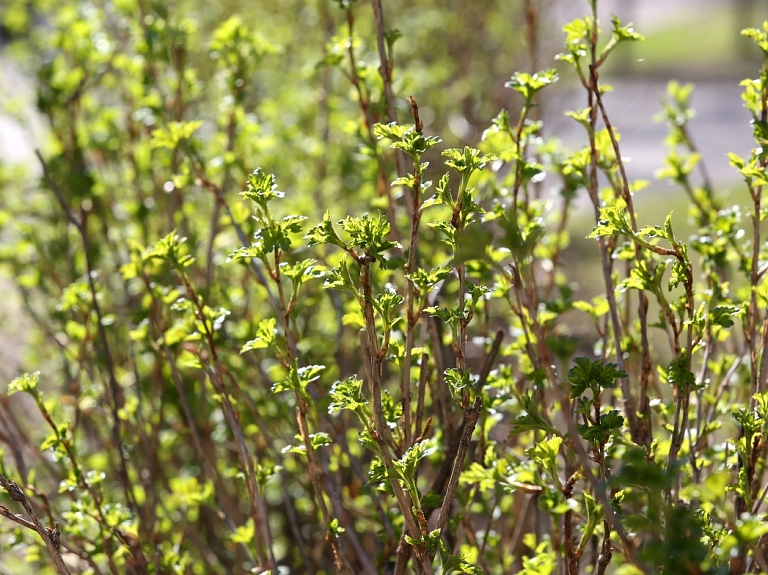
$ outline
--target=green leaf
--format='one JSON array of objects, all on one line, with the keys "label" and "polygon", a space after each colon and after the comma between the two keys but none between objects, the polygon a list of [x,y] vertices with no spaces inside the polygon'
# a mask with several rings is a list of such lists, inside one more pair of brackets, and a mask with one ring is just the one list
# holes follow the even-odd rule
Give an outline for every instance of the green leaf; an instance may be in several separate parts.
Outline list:
[{"label": "green leaf", "polygon": [[383,319],[388,329],[390,329],[403,317],[395,317],[398,312],[398,307],[406,300],[403,296],[397,293],[393,286],[385,286],[382,292],[378,294],[374,297],[373,304],[374,308]]},{"label": "green leaf", "polygon": [[230,534],[230,541],[235,544],[239,544],[250,545],[255,538],[256,532],[253,518],[248,518],[245,524],[238,527]]},{"label": "green leaf", "polygon": [[641,41],[645,38],[640,34],[635,32],[631,23],[623,27],[621,20],[616,15],[612,15],[611,19],[612,21],[612,33],[613,37],[618,39],[618,41]]},{"label": "green leaf", "polygon": [[39,398],[40,394],[38,387],[40,372],[38,371],[31,373],[26,373],[23,375],[14,379],[7,385],[7,392],[8,396],[14,395],[15,393],[22,392],[26,392],[34,397]]},{"label": "green leaf", "polygon": [[645,39],[643,36],[635,32],[631,23],[625,26],[617,16],[613,15],[612,18],[612,34],[611,38],[600,54],[599,59],[603,60],[612,52],[615,47],[622,43],[632,41],[641,41]]},{"label": "green leaf", "polygon": [[337,539],[341,534],[345,532],[345,528],[340,526],[338,518],[333,518],[328,525],[328,531],[331,536]]},{"label": "green leaf", "polygon": [[681,157],[675,149],[671,149],[664,161],[665,166],[656,171],[655,175],[657,179],[669,179],[677,183],[683,184],[687,183],[688,178],[700,161],[700,154],[696,153],[689,153]]},{"label": "green leaf", "polygon": [[240,194],[258,205],[262,209],[266,211],[268,203],[276,199],[283,198],[285,194],[278,190],[275,176],[272,174],[266,174],[261,168],[257,168],[253,173],[248,176],[246,190]]},{"label": "green leaf", "polygon": [[415,482],[418,465],[420,461],[428,457],[437,450],[437,445],[434,439],[423,440],[415,444],[408,449],[399,460],[393,460],[392,463],[395,472],[400,479],[407,482]]},{"label": "green leaf", "polygon": [[64,445],[65,441],[70,440],[70,429],[68,423],[64,422],[56,425],[56,428],[47,435],[43,440],[40,446],[40,451],[53,450],[59,459],[67,455],[67,451]]},{"label": "green leaf", "polygon": [[580,540],[577,548],[579,552],[583,552],[593,535],[598,523],[602,519],[603,515],[602,505],[598,504],[594,498],[589,493],[583,492],[584,506],[586,510],[587,521],[584,526]]},{"label": "green leaf", "polygon": [[189,266],[194,262],[194,258],[188,254],[185,244],[188,238],[182,238],[174,231],[172,231],[142,253],[141,258],[144,263],[157,259],[167,261],[179,268],[185,268]]},{"label": "green leaf", "polygon": [[682,352],[669,366],[667,374],[667,381],[679,389],[684,390],[693,390],[698,389],[695,376],[690,370],[690,362],[686,352]]},{"label": "green leaf", "polygon": [[731,327],[735,324],[731,318],[741,312],[741,308],[730,305],[718,305],[710,311],[710,315],[709,320],[711,324],[726,327]]},{"label": "green leaf", "polygon": [[[754,412],[748,411],[744,408],[739,408],[733,415],[734,419],[740,424],[744,430],[746,437],[750,439],[752,437],[762,429],[763,422],[760,416]],[[747,444],[751,446],[751,441],[748,441]]]},{"label": "green leaf", "polygon": [[527,394],[522,397],[524,411],[519,415],[513,419],[512,426],[509,436],[533,430],[539,430],[552,435],[560,437],[562,434],[549,424],[543,417],[537,406],[532,394]]},{"label": "green leaf", "polygon": [[423,536],[415,539],[407,535],[405,536],[405,540],[411,545],[419,546],[423,544],[428,551],[435,551],[441,548],[442,545],[441,540],[441,529],[436,529]]},{"label": "green leaf", "polygon": [[435,229],[441,233],[441,240],[451,247],[455,250],[457,247],[458,229],[450,222],[439,220],[428,223],[429,227]]},{"label": "green leaf", "polygon": [[591,118],[592,108],[588,107],[577,112],[573,111],[566,111],[565,115],[574,120],[589,130],[591,129]]},{"label": "green leaf", "polygon": [[545,87],[555,82],[559,79],[558,75],[555,69],[551,69],[537,73],[531,74],[523,72],[517,72],[513,75],[511,80],[505,83],[505,87],[509,87],[523,95],[527,103],[531,102],[537,93]]},{"label": "green leaf", "polygon": [[394,149],[400,149],[411,157],[416,162],[427,150],[441,142],[441,139],[433,136],[427,137],[416,131],[414,127],[405,128],[394,122],[385,125],[378,123],[374,125],[374,135],[380,139],[388,139],[392,141],[391,147]]},{"label": "green leaf", "polygon": [[352,277],[348,268],[347,262],[343,258],[337,267],[332,268],[324,274],[324,282],[323,287],[326,289],[341,289],[350,292],[359,298],[359,292]]},{"label": "green leaf", "polygon": [[573,307],[590,315],[594,319],[598,319],[606,315],[611,309],[605,296],[600,295],[592,299],[591,302],[581,301],[577,301],[573,302]]},{"label": "green leaf", "polygon": [[276,326],[276,318],[268,318],[260,321],[256,331],[257,334],[255,338],[249,341],[241,348],[240,353],[256,349],[268,348],[275,344]]},{"label": "green leaf", "polygon": [[450,554],[446,552],[439,551],[436,558],[438,564],[434,571],[436,575],[466,574],[473,575],[484,575],[484,571],[477,565],[473,565],[467,559],[465,555]]},{"label": "green leaf", "polygon": [[477,484],[478,488],[482,491],[493,489],[497,483],[497,469],[494,467],[489,468],[484,466],[478,462],[473,462],[468,469],[462,472],[460,478],[460,484],[467,485]]},{"label": "green leaf", "polygon": [[467,147],[462,149],[454,148],[443,151],[442,155],[446,157],[445,164],[454,169],[466,179],[474,172],[478,170],[482,170],[487,164],[495,159],[493,155],[484,154],[478,149]]},{"label": "green leaf", "polygon": [[435,192],[433,196],[422,203],[420,208],[421,212],[431,206],[444,204],[453,209],[455,204],[449,188],[450,177],[447,173],[443,175],[435,188]]},{"label": "green leaf", "polygon": [[151,146],[154,148],[165,148],[174,150],[181,144],[190,140],[195,132],[201,127],[204,122],[200,121],[178,122],[174,121],[167,124],[166,128],[157,129],[152,132]]},{"label": "green leaf", "polygon": [[645,447],[633,446],[627,448],[622,456],[622,464],[618,471],[608,482],[613,486],[620,489],[631,486],[654,493],[660,498],[662,493],[670,488],[674,483],[677,471],[674,467],[667,469],[658,462],[649,459]]},{"label": "green leaf", "polygon": [[318,432],[309,435],[311,447],[312,447],[313,451],[318,449],[318,448],[332,444],[333,442],[329,434],[325,432]]},{"label": "green leaf", "polygon": [[354,217],[350,216],[338,222],[340,226],[350,237],[349,246],[363,248],[367,254],[379,259],[385,251],[401,247],[398,242],[386,239],[390,232],[390,224],[386,217],[380,212],[373,217],[366,213],[361,217]]},{"label": "green leaf", "polygon": [[586,44],[590,36],[593,25],[592,17],[587,16],[582,19],[575,19],[564,25],[562,29],[566,34],[566,43],[570,48],[574,45],[579,45]]},{"label": "green leaf", "polygon": [[741,31],[741,35],[752,40],[757,47],[765,54],[768,55],[768,23],[763,23],[763,30],[755,28],[746,28]]},{"label": "green leaf", "polygon": [[387,29],[384,33],[385,41],[386,39],[388,53],[390,54],[392,53],[392,49],[395,43],[399,38],[403,37],[403,33],[397,29]]},{"label": "green leaf", "polygon": [[600,219],[592,232],[587,237],[592,239],[600,237],[621,234],[629,236],[633,236],[632,230],[627,218],[626,210],[617,206],[609,206],[600,209]]},{"label": "green leaf", "polygon": [[469,371],[464,370],[464,371],[454,368],[445,369],[444,376],[445,381],[449,388],[454,401],[461,403],[462,393],[465,390],[474,390],[476,385],[476,377],[472,377]]},{"label": "green leaf", "polygon": [[263,58],[280,51],[278,47],[246,25],[240,16],[235,15],[222,23],[214,32],[212,40],[208,48],[209,54],[212,59],[217,61],[219,65],[226,69],[233,82],[238,79],[249,78]]},{"label": "green leaf", "polygon": [[578,424],[577,427],[580,435],[596,447],[605,445],[612,436],[624,426],[624,419],[617,410],[610,409],[601,413],[599,423]]},{"label": "green leaf", "polygon": [[332,386],[330,392],[331,402],[328,408],[328,413],[335,414],[342,410],[347,410],[358,411],[368,404],[368,401],[363,397],[362,392],[363,381],[353,376],[344,380],[335,382]]},{"label": "green leaf", "polygon": [[570,369],[568,373],[568,379],[571,384],[570,398],[576,398],[582,395],[587,389],[591,390],[595,399],[597,399],[603,389],[615,387],[616,379],[628,377],[627,373],[620,369],[619,363],[607,363],[602,360],[597,360],[591,361],[585,357],[578,357],[574,359],[575,366]]},{"label": "green leaf", "polygon": [[309,258],[297,262],[292,265],[287,262],[281,262],[280,267],[280,273],[284,276],[292,280],[295,289],[297,289],[305,282],[311,279],[319,278],[324,276],[326,271],[324,267],[317,265],[317,259]]},{"label": "green leaf", "polygon": [[752,154],[747,162],[735,154],[729,153],[728,155],[731,165],[737,169],[742,175],[748,186],[758,185],[763,186],[768,184],[768,175],[764,166],[760,165],[756,157]]},{"label": "green leaf", "polygon": [[262,243],[255,243],[248,247],[244,247],[238,248],[229,255],[226,261],[227,263],[243,259],[257,258],[262,260],[266,258],[267,254]]},{"label": "green leaf", "polygon": [[557,467],[557,458],[563,439],[556,436],[538,442],[532,447],[526,450],[526,454],[540,467],[548,472],[556,485],[560,486]]},{"label": "green leaf", "polygon": [[299,368],[295,359],[286,379],[273,385],[271,389],[273,393],[278,393],[284,391],[294,391],[304,395],[308,384],[319,379],[320,375],[325,369],[325,365],[311,365]]},{"label": "green leaf", "polygon": [[432,290],[441,281],[448,277],[452,273],[452,268],[445,266],[441,266],[430,270],[419,268],[405,277],[414,284],[422,293],[426,293]]}]

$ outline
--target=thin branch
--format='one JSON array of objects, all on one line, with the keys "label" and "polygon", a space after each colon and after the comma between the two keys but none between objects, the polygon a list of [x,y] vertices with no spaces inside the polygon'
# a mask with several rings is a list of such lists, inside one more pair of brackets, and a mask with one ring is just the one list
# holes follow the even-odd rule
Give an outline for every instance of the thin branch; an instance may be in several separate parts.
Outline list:
[{"label": "thin branch", "polygon": [[464,458],[469,447],[470,440],[475,428],[482,406],[482,402],[480,396],[476,396],[473,405],[465,411],[465,423],[462,432],[458,450],[454,463],[448,485],[439,514],[436,528],[442,531],[447,521],[450,508],[454,498],[459,479]]},{"label": "thin branch", "polygon": [[1,514],[32,530],[36,531],[43,540],[49,553],[55,564],[59,572],[66,575],[72,575],[64,561],[59,550],[60,544],[60,533],[58,523],[56,523],[53,529],[46,528],[42,523],[27,496],[17,483],[0,474],[0,486],[7,491],[13,501],[19,502],[32,520],[32,524],[13,514],[4,506],[0,506],[0,514]]}]

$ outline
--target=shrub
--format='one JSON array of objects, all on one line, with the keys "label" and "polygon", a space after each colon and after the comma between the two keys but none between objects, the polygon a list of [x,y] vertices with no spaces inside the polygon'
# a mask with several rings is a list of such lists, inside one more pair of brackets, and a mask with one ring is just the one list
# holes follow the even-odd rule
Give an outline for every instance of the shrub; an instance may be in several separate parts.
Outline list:
[{"label": "shrub", "polygon": [[[596,0],[587,15],[564,26],[563,70],[582,85],[590,105],[568,115],[585,128],[585,147],[569,152],[533,117],[539,92],[558,80],[555,70],[514,74],[506,86],[522,96],[521,110],[500,112],[475,147],[446,147],[424,127],[417,99],[408,98],[411,120],[398,124],[392,65],[398,33],[385,27],[380,0],[370,15],[354,2],[337,2],[348,29],[332,40],[321,63],[320,115],[304,100],[312,91],[266,63],[292,47],[275,45],[235,16],[219,23],[202,49],[196,25],[155,3],[126,1],[62,10],[52,37],[55,49],[40,70],[38,105],[52,127],[50,142],[39,154],[41,185],[5,198],[3,260],[16,279],[31,324],[29,339],[41,371],[14,378],[7,393],[26,392],[36,411],[2,402],[0,482],[11,502],[1,507],[0,545],[17,571],[22,560],[37,572],[132,573],[606,573],[742,573],[768,570],[764,513],[768,404],[766,247],[762,234],[768,116],[768,26],[743,31],[764,54],[759,78],[742,83],[757,146],[748,158],[730,157],[749,190],[749,206],[728,206],[709,180],[688,131],[691,87],[671,83],[662,113],[670,128],[670,149],[663,174],[688,193],[694,235],[686,241],[673,229],[671,213],[652,226],[639,226],[633,200],[644,184],[630,181],[602,94],[608,89],[598,72],[617,47],[642,37],[615,17],[605,39],[598,28]],[[568,222],[576,210],[591,208],[596,223],[589,238],[572,241],[595,246],[601,294],[584,300],[575,284]],[[364,44],[351,31],[359,15],[371,18],[370,65],[358,60]],[[351,120],[330,83],[346,77],[359,116]],[[299,127],[319,123],[322,136],[302,137]],[[268,83],[280,83],[270,98],[258,99]],[[594,329],[577,339],[574,328],[586,322]]]}]

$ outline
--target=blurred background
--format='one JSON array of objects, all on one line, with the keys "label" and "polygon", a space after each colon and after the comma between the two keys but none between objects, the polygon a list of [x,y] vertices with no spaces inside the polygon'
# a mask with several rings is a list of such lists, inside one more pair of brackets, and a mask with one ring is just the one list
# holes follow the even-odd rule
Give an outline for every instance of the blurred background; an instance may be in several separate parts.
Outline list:
[{"label": "blurred background", "polygon": [[[614,13],[625,23],[632,22],[647,41],[621,46],[600,78],[614,86],[604,101],[620,134],[630,179],[645,179],[653,182],[638,204],[652,215],[662,197],[664,211],[678,207],[683,221],[686,213],[686,195],[653,177],[664,161],[666,127],[654,121],[669,79],[694,83],[692,134],[714,182],[725,191],[738,188],[739,176],[729,167],[726,152],[747,156],[753,144],[748,115],[741,105],[740,80],[757,75],[761,55],[738,31],[768,19],[768,1],[752,0],[600,0],[600,17],[606,29]],[[387,25],[403,33],[394,48],[395,84],[400,121],[409,120],[407,94],[416,96],[428,132],[442,136],[446,146],[475,144],[500,108],[510,109],[514,117],[521,101],[504,84],[515,70],[535,71],[555,66],[562,71],[560,84],[545,91],[540,113],[546,135],[555,134],[573,149],[584,144],[583,129],[562,113],[586,107],[585,98],[572,73],[553,58],[563,47],[562,25],[588,12],[587,0],[499,0],[467,3],[462,0],[390,1],[385,3]],[[212,30],[234,13],[281,49],[267,59],[256,80],[259,99],[283,102],[280,107],[253,106],[272,145],[258,151],[258,164],[268,171],[281,171],[283,185],[311,189],[315,175],[281,165],[286,157],[311,158],[323,140],[316,135],[328,129],[330,115],[341,114],[355,122],[360,112],[349,106],[348,83],[322,63],[333,51],[333,43],[350,32],[341,0],[260,0],[255,2],[176,0],[164,3],[171,18],[188,18],[195,23],[202,47],[208,43]],[[33,149],[45,145],[47,121],[37,110],[38,70],[56,54],[50,40],[52,22],[98,11],[107,12],[131,2],[116,0],[60,0],[0,0],[0,180],[3,208],[10,193],[19,194],[19,182],[33,183],[37,172]],[[7,379],[16,374],[26,336],[12,279],[1,279],[0,377]],[[362,63],[378,58],[372,41],[373,16],[368,2],[359,3],[353,32],[365,40],[356,48]],[[355,178],[332,178],[321,185],[354,196]],[[579,234],[589,232],[592,217],[585,213],[585,221],[573,223]],[[205,60],[196,63],[205,71]],[[348,134],[351,150],[355,139]]]},{"label": "blurred background", "polygon": [[[613,13],[647,37],[645,42],[622,46],[607,71],[615,91],[606,99],[625,138],[626,150],[639,177],[651,177],[664,154],[659,145],[665,129],[654,124],[653,117],[659,110],[658,101],[670,79],[697,83],[694,101],[697,111],[694,133],[717,181],[732,179],[725,155],[726,150],[744,154],[750,145],[748,115],[732,103],[740,97],[739,80],[756,73],[760,58],[750,42],[738,35],[741,28],[760,25],[768,16],[768,2],[760,0],[600,0],[599,9],[606,28]],[[561,25],[587,12],[588,2],[569,0],[491,1],[466,5],[459,1],[405,3],[396,0],[386,3],[388,24],[404,33],[396,48],[396,68],[403,89],[411,90],[422,102],[422,115],[435,132],[443,134],[442,125],[464,143],[474,144],[499,108],[514,106],[514,95],[502,85],[516,69],[541,69],[555,65],[553,58],[562,48]],[[5,110],[0,115],[0,157],[4,163],[18,164],[31,160],[33,143],[45,129],[29,106],[35,99],[35,59],[23,53],[19,40],[33,40],[26,48],[40,46],[39,36],[47,31],[46,21],[59,10],[90,6],[86,1],[70,0],[56,4],[38,0],[0,0],[0,83],[0,99]],[[286,28],[296,21],[304,42],[303,52],[308,64],[321,60],[324,39],[335,32],[340,23],[333,1],[313,2],[217,2],[217,8],[207,9],[208,2],[187,1],[169,2],[170,9],[198,19],[202,34],[233,13],[242,12],[245,18],[255,21],[268,17],[275,42],[293,37]],[[560,87],[544,105],[549,133],[562,134],[566,141],[581,135],[560,112],[582,106],[581,96],[561,85],[574,83],[567,72]],[[526,17],[529,8],[536,14],[536,48],[532,54],[527,45]],[[361,18],[357,25],[359,34],[370,28]],[[97,1],[94,6],[110,4]]]},{"label": "blurred background", "polygon": [[[659,101],[670,79],[695,83],[693,103],[697,115],[690,128],[714,181],[719,184],[729,185],[740,181],[728,164],[727,151],[746,156],[753,145],[748,113],[737,102],[741,101],[740,81],[747,77],[757,77],[761,57],[750,41],[739,34],[745,27],[759,27],[768,17],[768,2],[761,0],[676,0],[672,3],[661,0],[609,0],[600,2],[601,19],[606,27],[611,14],[616,14],[625,22],[634,22],[636,30],[646,37],[645,41],[624,46],[611,64],[607,75],[615,90],[605,98],[615,124],[623,134],[622,150],[631,160],[632,177],[651,179],[665,157],[665,149],[660,145],[666,132],[665,127],[652,120],[660,110]],[[579,104],[577,95],[571,99],[549,101],[553,131],[563,135],[567,142],[582,135],[557,112]],[[576,3],[563,2],[562,21],[578,16],[581,7]]]}]

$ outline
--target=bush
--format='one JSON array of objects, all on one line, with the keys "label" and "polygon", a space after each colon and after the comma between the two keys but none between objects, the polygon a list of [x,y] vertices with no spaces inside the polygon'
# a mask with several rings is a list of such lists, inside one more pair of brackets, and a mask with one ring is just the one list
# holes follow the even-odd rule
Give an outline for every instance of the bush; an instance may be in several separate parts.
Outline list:
[{"label": "bush", "polygon": [[[615,17],[605,39],[598,29],[596,0],[587,16],[566,24],[562,71],[583,85],[590,107],[568,114],[585,128],[585,147],[569,152],[535,119],[538,93],[559,79],[556,70],[514,74],[506,86],[521,96],[520,111],[500,111],[475,147],[445,147],[421,121],[425,101],[408,98],[409,122],[396,123],[403,86],[393,71],[398,42],[411,43],[430,16],[411,22],[395,10],[385,15],[410,28],[411,36],[386,27],[380,0],[371,13],[353,1],[295,7],[300,21],[339,25],[317,69],[310,67],[296,23],[280,11],[263,15],[288,42],[280,47],[237,17],[200,13],[199,26],[160,3],[124,0],[98,6],[79,3],[61,10],[48,37],[53,48],[40,68],[38,103],[52,130],[40,159],[41,182],[30,191],[6,170],[2,256],[23,297],[35,371],[10,382],[7,395],[25,391],[35,405],[2,402],[0,481],[11,502],[0,507],[0,545],[10,569],[66,573],[606,573],[743,573],[768,570],[765,512],[768,408],[768,250],[762,236],[768,122],[768,25],[743,31],[764,54],[760,76],[742,83],[757,146],[748,159],[730,156],[749,192],[749,206],[727,206],[704,170],[688,131],[691,87],[671,83],[663,114],[671,130],[664,174],[688,194],[694,235],[686,241],[674,232],[670,213],[660,225],[639,227],[633,200],[644,184],[629,180],[602,95],[608,89],[598,72],[619,45],[643,38]],[[592,299],[580,297],[568,223],[574,213],[592,207],[595,230],[572,243],[593,245],[603,292]],[[535,38],[536,12],[527,1],[528,37]],[[437,84],[441,63],[424,73]],[[369,37],[353,36],[362,18]]]}]

